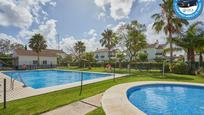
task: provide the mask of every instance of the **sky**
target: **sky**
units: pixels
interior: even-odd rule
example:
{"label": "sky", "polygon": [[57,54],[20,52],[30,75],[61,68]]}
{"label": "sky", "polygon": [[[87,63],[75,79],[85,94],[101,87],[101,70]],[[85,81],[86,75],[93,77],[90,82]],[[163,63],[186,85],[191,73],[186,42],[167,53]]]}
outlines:
{"label": "sky", "polygon": [[[0,0],[0,39],[8,39],[15,42],[27,45],[30,38],[36,33],[42,34],[45,38],[49,49],[57,49],[60,43],[60,49],[63,49],[65,51],[74,45],[74,43],[80,40],[84,42],[86,46],[87,51],[93,51],[101,47],[99,41],[101,37],[101,33],[107,28],[116,29],[122,24],[129,23],[134,20],[137,20],[141,23],[147,25],[147,30],[145,33],[148,43],[154,43],[157,39],[161,43],[165,43],[165,34],[162,32],[158,34],[152,29],[152,25],[154,21],[151,17],[154,13],[160,13],[161,11],[159,5],[161,2],[161,0]],[[204,20],[204,12],[195,20],[191,21],[192,22],[200,20]]]}

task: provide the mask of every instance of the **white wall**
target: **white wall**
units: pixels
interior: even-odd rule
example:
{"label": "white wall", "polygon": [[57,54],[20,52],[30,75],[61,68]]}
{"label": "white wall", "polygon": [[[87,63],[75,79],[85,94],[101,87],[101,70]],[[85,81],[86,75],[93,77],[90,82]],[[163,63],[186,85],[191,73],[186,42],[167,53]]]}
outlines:
{"label": "white wall", "polygon": [[154,61],[154,60],[156,57],[157,49],[153,48],[149,48],[142,50],[144,52],[145,50],[148,55],[148,61]]}
{"label": "white wall", "polygon": [[[98,61],[100,62],[104,61],[108,61],[109,59],[108,55],[109,55],[108,51],[102,51],[100,52],[94,52],[94,58]],[[114,52],[111,52],[110,54],[111,56],[115,56]],[[103,58],[100,56],[105,56]],[[95,57],[98,55],[98,58]]]}
{"label": "white wall", "polygon": [[[33,60],[37,60],[37,56],[18,56],[18,65],[24,65],[22,64],[29,65],[33,65]],[[47,61],[48,66],[49,65],[53,64],[51,65],[57,65],[57,57],[44,57],[40,56],[40,65],[43,65],[43,62],[44,60]]]}
{"label": "white wall", "polygon": [[[199,62],[199,58],[200,58],[199,54],[196,54],[195,52],[195,62]],[[184,56],[185,61],[187,61],[187,53],[185,53]],[[202,55],[204,59],[204,54],[202,54]]]}
{"label": "white wall", "polygon": [[[105,61],[109,60],[108,56],[108,52],[95,52],[94,54],[94,58],[98,61]],[[95,57],[98,55],[98,58]],[[103,56],[104,56],[104,58],[100,57]]]}

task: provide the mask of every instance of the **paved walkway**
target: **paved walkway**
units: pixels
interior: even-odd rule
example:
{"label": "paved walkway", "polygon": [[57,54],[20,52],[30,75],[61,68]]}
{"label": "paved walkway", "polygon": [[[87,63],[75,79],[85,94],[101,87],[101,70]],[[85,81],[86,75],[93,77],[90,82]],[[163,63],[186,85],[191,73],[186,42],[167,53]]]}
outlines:
{"label": "paved walkway", "polygon": [[97,108],[101,106],[101,99],[103,94],[100,94],[93,96],[86,99],[84,99],[80,101],[74,103],[61,107],[60,107],[56,109],[43,114],[41,115],[84,115],[89,112],[92,111]]}

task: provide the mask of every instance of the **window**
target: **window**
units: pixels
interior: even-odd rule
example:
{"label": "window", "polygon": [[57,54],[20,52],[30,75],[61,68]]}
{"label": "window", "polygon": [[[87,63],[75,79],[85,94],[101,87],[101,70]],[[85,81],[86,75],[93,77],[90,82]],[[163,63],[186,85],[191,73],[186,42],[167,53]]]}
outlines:
{"label": "window", "polygon": [[106,56],[101,56],[101,58],[104,58]]}
{"label": "window", "polygon": [[33,64],[36,65],[38,64],[38,61],[37,60],[33,60]]}
{"label": "window", "polygon": [[97,60],[99,56],[97,55],[95,57]]}
{"label": "window", "polygon": [[47,64],[47,60],[43,60],[43,64],[46,65]]}

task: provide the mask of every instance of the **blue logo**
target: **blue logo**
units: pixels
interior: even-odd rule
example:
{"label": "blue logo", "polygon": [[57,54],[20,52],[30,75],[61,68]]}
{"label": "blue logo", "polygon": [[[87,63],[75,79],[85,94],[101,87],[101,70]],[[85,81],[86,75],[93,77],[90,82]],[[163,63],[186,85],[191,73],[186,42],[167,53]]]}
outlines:
{"label": "blue logo", "polygon": [[173,5],[174,10],[177,15],[181,18],[183,19],[192,20],[196,18],[202,13],[203,7],[203,0],[174,0]]}

